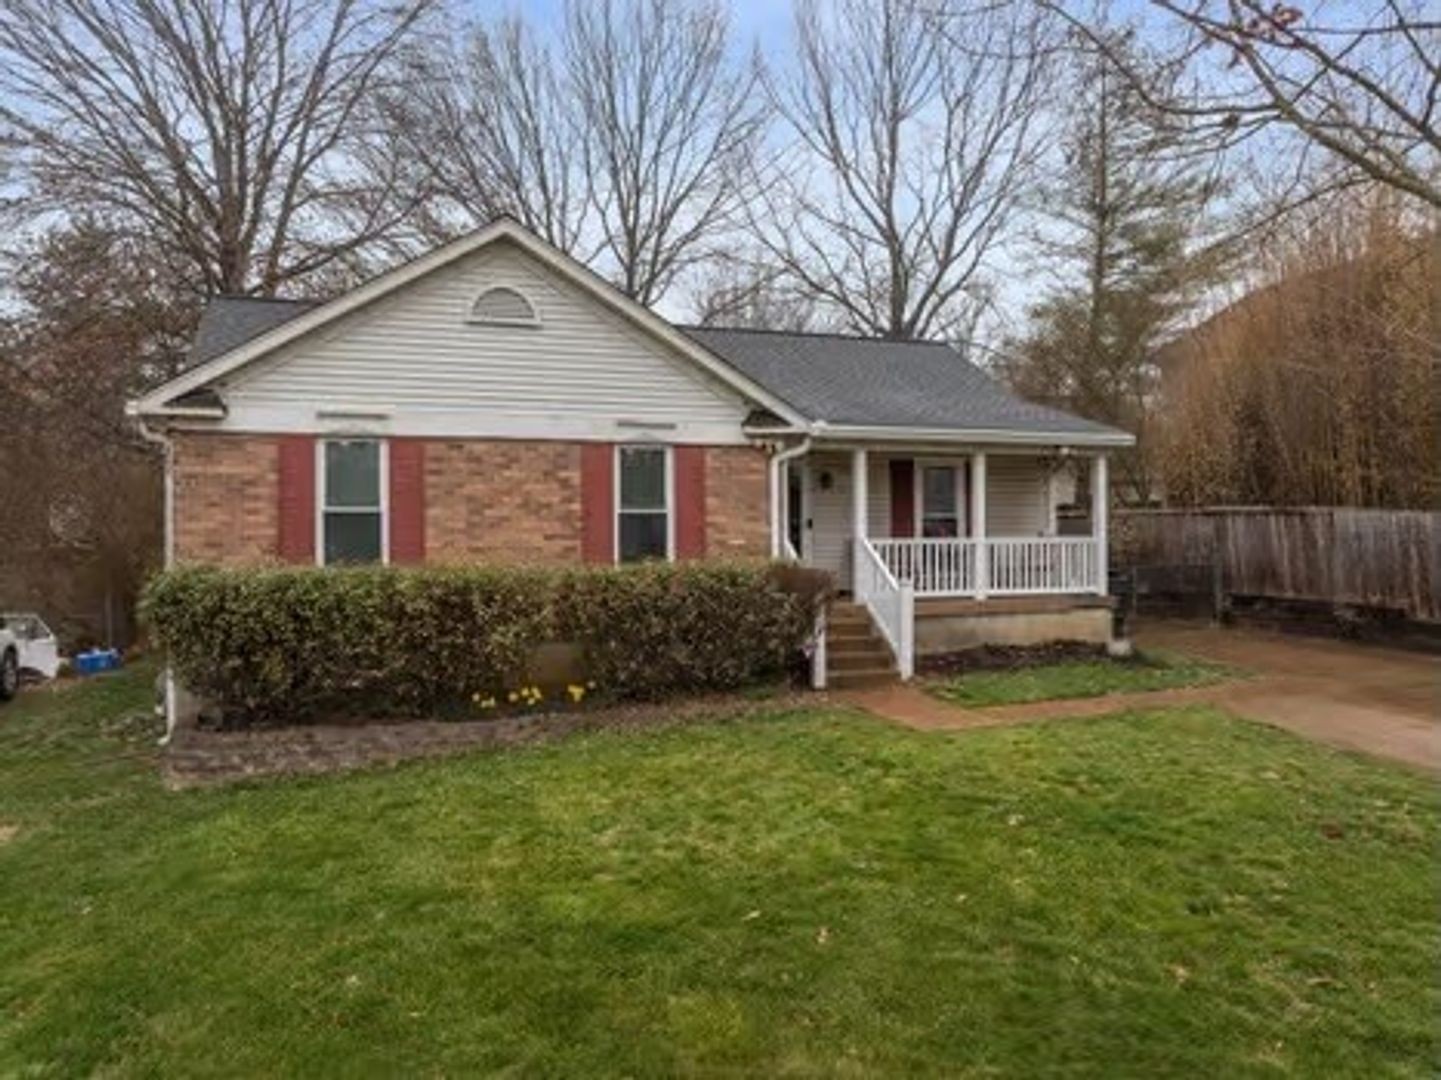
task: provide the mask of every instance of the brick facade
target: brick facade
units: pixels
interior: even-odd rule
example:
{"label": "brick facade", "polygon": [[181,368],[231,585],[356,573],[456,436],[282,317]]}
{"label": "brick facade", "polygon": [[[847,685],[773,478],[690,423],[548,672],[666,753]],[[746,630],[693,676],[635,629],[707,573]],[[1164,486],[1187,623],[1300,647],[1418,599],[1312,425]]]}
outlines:
{"label": "brick facade", "polygon": [[[428,563],[491,563],[574,564],[582,560],[581,444],[551,441],[426,439],[423,452],[424,554]],[[175,542],[178,561],[238,564],[275,560],[280,556],[280,436],[177,433],[173,439],[175,458]],[[705,550],[708,557],[765,557],[769,550],[766,455],[758,449],[745,446],[705,446]]]}
{"label": "brick facade", "polygon": [[275,559],[278,553],[279,467],[279,443],[275,437],[200,433],[176,433],[172,439],[174,451],[174,542],[177,561],[228,564],[242,564]]}
{"label": "brick facade", "polygon": [[425,461],[427,562],[481,562],[565,564],[581,561],[580,445],[575,443],[510,441],[435,441],[428,442]]}
{"label": "brick facade", "polygon": [[768,495],[768,458],[761,449],[749,446],[714,446],[706,448],[706,484],[707,554],[711,557],[767,557],[770,551]]}

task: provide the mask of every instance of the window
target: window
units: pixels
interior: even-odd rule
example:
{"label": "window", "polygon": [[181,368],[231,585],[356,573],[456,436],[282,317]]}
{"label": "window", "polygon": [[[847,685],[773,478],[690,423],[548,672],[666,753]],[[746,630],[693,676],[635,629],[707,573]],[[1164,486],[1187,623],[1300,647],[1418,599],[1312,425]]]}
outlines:
{"label": "window", "polygon": [[959,499],[958,494],[958,469],[952,465],[927,465],[922,467],[921,498],[921,536],[929,538],[954,538],[960,535]]}
{"label": "window", "polygon": [[669,475],[670,469],[668,450],[663,447],[619,447],[617,459],[617,510],[617,549],[620,562],[631,562],[654,558],[667,559],[670,553]]}
{"label": "window", "polygon": [[539,326],[539,320],[535,307],[526,296],[516,289],[504,286],[497,286],[484,290],[471,307],[470,321],[492,324],[518,326]]}
{"label": "window", "polygon": [[322,443],[321,511],[322,552],[324,565],[385,562],[385,550],[383,490],[384,455],[382,442],[374,440],[329,440]]}

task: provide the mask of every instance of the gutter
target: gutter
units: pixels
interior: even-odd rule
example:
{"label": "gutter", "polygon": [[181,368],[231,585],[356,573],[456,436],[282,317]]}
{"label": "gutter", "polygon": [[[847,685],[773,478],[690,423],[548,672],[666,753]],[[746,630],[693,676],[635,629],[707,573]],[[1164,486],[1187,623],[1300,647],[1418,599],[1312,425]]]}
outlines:
{"label": "gutter", "polygon": [[784,450],[779,451],[771,457],[769,465],[770,475],[771,554],[776,560],[785,556],[785,525],[783,511],[783,496],[781,486],[781,465],[801,456],[810,450],[812,443],[811,435],[805,435],[799,443]]}
{"label": "gutter", "polygon": [[901,443],[909,441],[928,441],[958,443],[981,443],[995,445],[1048,446],[1083,446],[1122,448],[1135,445],[1136,437],[1123,431],[1101,432],[1019,431],[1012,429],[949,429],[827,424],[816,424],[815,429],[827,439],[848,439],[886,441]]}
{"label": "gutter", "polygon": [[[174,523],[174,446],[168,435],[150,428],[145,420],[132,411],[133,402],[127,404],[127,413],[137,418],[137,429],[144,440],[161,447],[164,460],[164,499],[163,503],[164,527],[164,569],[173,567],[175,556]],[[157,742],[163,747],[169,743],[175,731],[177,715],[177,685],[172,668],[167,664],[164,677],[164,701],[165,733]]]}

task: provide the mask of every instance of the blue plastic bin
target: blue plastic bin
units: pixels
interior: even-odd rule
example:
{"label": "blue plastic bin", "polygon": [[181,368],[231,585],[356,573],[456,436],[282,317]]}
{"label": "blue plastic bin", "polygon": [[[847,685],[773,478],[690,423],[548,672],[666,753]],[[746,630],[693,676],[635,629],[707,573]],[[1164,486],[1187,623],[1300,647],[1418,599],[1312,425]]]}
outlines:
{"label": "blue plastic bin", "polygon": [[114,649],[93,649],[87,652],[77,654],[74,660],[75,671],[82,675],[90,675],[112,670],[118,668],[121,664],[120,652]]}

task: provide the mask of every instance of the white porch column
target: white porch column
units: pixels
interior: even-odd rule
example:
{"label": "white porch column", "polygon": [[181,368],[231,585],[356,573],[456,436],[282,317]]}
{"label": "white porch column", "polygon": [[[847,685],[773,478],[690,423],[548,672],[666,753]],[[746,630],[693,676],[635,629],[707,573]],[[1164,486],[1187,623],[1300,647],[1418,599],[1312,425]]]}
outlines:
{"label": "white porch column", "polygon": [[972,537],[975,541],[975,580],[973,593],[978,600],[987,597],[989,580],[986,508],[986,492],[987,486],[986,453],[976,451],[972,456],[972,465],[970,491],[970,514]]}
{"label": "white porch column", "polygon": [[1094,456],[1091,463],[1091,505],[1093,538],[1096,545],[1097,575],[1094,591],[1101,595],[1108,592],[1108,527],[1109,509],[1108,458],[1103,452]]}
{"label": "white porch column", "polygon": [[853,539],[852,562],[852,584],[854,592],[859,593],[860,553],[860,541],[867,536],[867,503],[868,451],[863,448],[857,448],[852,453],[851,469],[852,475],[852,521]]}

